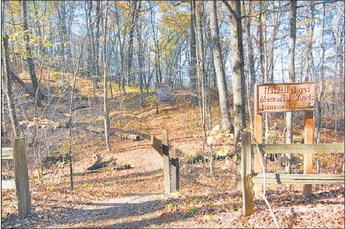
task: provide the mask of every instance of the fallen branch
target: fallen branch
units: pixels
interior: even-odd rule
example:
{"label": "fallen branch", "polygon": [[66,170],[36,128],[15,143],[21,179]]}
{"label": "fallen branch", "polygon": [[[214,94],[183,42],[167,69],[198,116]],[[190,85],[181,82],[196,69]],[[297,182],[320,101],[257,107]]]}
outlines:
{"label": "fallen branch", "polygon": [[102,161],[102,159],[100,155],[93,153],[92,158],[93,156],[94,162],[91,166],[86,169],[89,170],[94,170],[108,166],[110,164],[112,164],[114,166],[116,165],[115,158],[114,160],[112,156],[109,160],[105,161]]}
{"label": "fallen branch", "polygon": [[[105,133],[104,132],[104,127],[92,126],[89,125],[86,129],[89,131],[99,134]],[[111,131],[111,135],[114,135],[114,131]]]}
{"label": "fallen branch", "polygon": [[140,141],[141,139],[139,135],[134,134],[130,134],[122,132],[115,132],[115,135],[118,136],[119,136],[126,139],[130,139],[134,141]]}
{"label": "fallen branch", "polygon": [[74,111],[80,109],[88,108],[90,106],[88,105],[83,105],[75,107],[71,110]]}
{"label": "fallen branch", "polygon": [[106,162],[101,162],[102,160],[100,155],[93,153],[92,158],[93,156],[94,162],[91,166],[86,169],[88,170],[95,170],[106,166],[105,163]]}
{"label": "fallen branch", "polygon": [[12,79],[19,83],[24,89],[31,97],[35,98],[35,94],[33,90],[32,90],[25,84],[23,80],[16,75],[12,70],[9,70],[10,75]]}
{"label": "fallen branch", "polygon": [[[111,131],[111,135],[115,135],[121,137],[125,139],[130,139],[134,141],[139,141],[141,140],[141,136],[136,134],[122,132],[120,131],[115,131],[114,129],[112,130]],[[105,132],[103,127],[92,126],[90,126],[86,129],[92,132],[100,134]]]}

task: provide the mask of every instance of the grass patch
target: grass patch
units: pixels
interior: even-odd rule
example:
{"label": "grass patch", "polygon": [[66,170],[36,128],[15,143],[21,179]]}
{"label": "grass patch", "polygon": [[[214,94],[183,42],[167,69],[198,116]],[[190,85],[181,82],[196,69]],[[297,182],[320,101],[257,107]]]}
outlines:
{"label": "grass patch", "polygon": [[209,213],[208,213],[203,217],[205,217],[205,221],[209,222],[213,220],[213,214]]}
{"label": "grass patch", "polygon": [[189,206],[189,211],[192,212],[196,212],[197,210],[198,209],[194,206]]}
{"label": "grass patch", "polygon": [[196,200],[202,198],[200,196],[195,195],[188,197],[192,200]]}
{"label": "grass patch", "polygon": [[173,210],[176,205],[174,203],[170,203],[166,205],[166,208],[169,210]]}

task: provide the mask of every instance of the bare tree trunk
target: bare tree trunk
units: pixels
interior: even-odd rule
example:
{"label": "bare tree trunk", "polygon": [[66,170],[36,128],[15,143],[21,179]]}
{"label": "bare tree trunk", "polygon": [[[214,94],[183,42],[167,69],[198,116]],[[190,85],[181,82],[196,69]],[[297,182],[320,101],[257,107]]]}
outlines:
{"label": "bare tree trunk", "polygon": [[[145,106],[144,102],[143,85],[143,60],[144,62],[143,54],[143,50],[141,32],[142,34],[141,27],[141,23],[142,22],[138,21],[137,29],[137,33],[138,47],[139,48],[138,53],[138,61],[140,70],[139,74],[139,78],[140,96],[140,105],[143,109]],[[138,12],[141,8],[141,1],[138,1]]]}
{"label": "bare tree trunk", "polygon": [[103,67],[104,87],[104,118],[105,138],[107,151],[111,151],[110,140],[109,141],[110,133],[110,121],[108,108],[107,99],[107,70],[106,51],[106,46],[107,26],[108,6],[108,0],[105,6],[106,7],[104,15],[103,24],[104,22],[103,35]]}
{"label": "bare tree trunk", "polygon": [[69,121],[68,119],[69,127],[69,132],[68,136],[69,144],[69,159],[70,177],[70,187],[72,191],[74,189],[73,172],[73,166],[72,147],[72,127],[73,113],[74,95],[76,84],[76,78],[79,71],[81,61],[82,57],[83,49],[84,44],[88,36],[88,34],[86,34],[86,35],[83,39],[80,45],[80,49],[78,54],[76,68],[73,74],[73,79],[71,93],[70,97],[69,112]]}
{"label": "bare tree trunk", "polygon": [[334,30],[335,38],[336,55],[335,56],[335,70],[334,74],[336,78],[334,80],[333,96],[334,106],[334,119],[335,131],[338,131],[339,121],[343,118],[341,117],[340,116],[340,111],[344,111],[344,95],[343,90],[344,80],[343,68],[344,60],[343,58],[344,42],[345,27],[343,22],[344,20],[344,15],[342,11],[339,16]]}
{"label": "bare tree trunk", "polygon": [[[255,63],[254,58],[252,42],[251,31],[251,18],[249,17],[247,18],[246,19],[246,24],[245,31],[247,42],[248,61],[249,71],[250,75],[249,80],[249,90],[250,95],[253,94],[254,90],[254,85],[256,82],[256,77],[254,63]],[[249,12],[247,13],[251,14],[252,5],[252,1],[249,1]]]}
{"label": "bare tree trunk", "polygon": [[[270,38],[268,42],[266,42],[267,44],[265,60],[265,76],[266,83],[273,83],[274,77],[274,49],[276,36],[279,26],[277,13],[275,12],[271,13],[272,17],[273,29],[272,29]],[[265,116],[265,143],[269,144],[269,131],[270,127],[269,122],[269,115],[271,114],[265,113],[264,118]]]}
{"label": "bare tree trunk", "polygon": [[96,14],[97,18],[96,19],[96,23],[95,28],[96,26],[96,32],[94,44],[95,49],[94,52],[95,69],[95,73],[98,77],[100,75],[99,52],[99,44],[100,44],[99,40],[101,35],[100,30],[100,23],[102,14],[101,13],[100,6],[101,2],[102,1],[98,0],[96,2]]}
{"label": "bare tree trunk", "polygon": [[[268,59],[267,64],[268,62],[267,69],[268,67],[267,73],[268,71],[268,82],[270,83],[274,83],[274,53],[276,36],[280,25],[279,21],[279,17],[278,13],[272,12],[272,17],[273,29],[269,40]],[[274,9],[274,6],[273,7]]]}
{"label": "bare tree trunk", "polygon": [[[267,63],[268,57],[266,52],[267,50],[266,28],[266,15],[267,14],[263,13],[264,9],[263,5],[264,1],[259,2],[260,6],[260,10],[258,30],[259,36],[259,42],[258,42],[260,57],[259,56],[259,61],[261,72],[261,82],[266,83],[268,83],[268,68]],[[267,144],[268,143],[269,133],[268,113],[266,113],[262,116],[264,116],[264,134],[265,138],[264,142]],[[265,2],[267,8],[269,2]]]}
{"label": "bare tree trunk", "polygon": [[263,1],[261,1],[259,2],[260,6],[260,10],[259,21],[258,31],[259,35],[259,52],[260,52],[259,56],[259,60],[261,72],[261,82],[266,83],[267,83],[267,79],[265,66],[264,61],[265,57],[264,48],[263,28],[265,23],[265,19],[262,12],[263,10]]}
{"label": "bare tree trunk", "polygon": [[[150,24],[151,22],[153,37],[155,50],[154,48],[155,57],[154,55],[155,63],[155,70],[156,82],[162,82],[162,77],[160,59],[160,50],[158,37],[157,33],[157,29],[155,29],[155,25],[154,20],[156,17],[153,12],[155,11],[150,11]],[[150,7],[152,7],[151,4],[153,3],[149,3],[150,5]]]}
{"label": "bare tree trunk", "polygon": [[18,138],[19,136],[19,128],[17,118],[15,111],[15,105],[14,105],[11,81],[10,72],[9,73],[10,65],[9,61],[8,44],[8,37],[7,35],[3,35],[2,39],[3,55],[4,63],[3,65],[5,85],[5,94],[7,98],[8,109],[11,122],[13,131],[14,138]]}
{"label": "bare tree trunk", "polygon": [[240,139],[240,131],[246,128],[246,123],[245,100],[245,85],[244,62],[242,36],[241,13],[240,1],[227,1],[223,1],[231,12],[231,35],[232,57],[232,76],[233,84],[234,124],[235,138],[237,143]]}
{"label": "bare tree trunk", "polygon": [[325,20],[325,7],[326,9],[325,3],[323,3],[323,7],[322,24],[322,28],[321,47],[322,51],[321,62],[321,71],[319,80],[319,84],[317,98],[316,106],[317,114],[317,123],[316,140],[318,144],[320,141],[321,128],[322,116],[322,106],[321,104],[322,98],[324,91],[324,69],[325,53],[324,38],[325,30],[324,32]]}
{"label": "bare tree trunk", "polygon": [[[295,82],[295,54],[296,32],[296,21],[297,3],[295,0],[291,0],[290,21],[290,31],[289,52],[289,57],[288,64],[289,78],[290,82]],[[293,113],[291,112],[286,112],[286,144],[291,144],[292,142],[292,123]],[[291,162],[292,156],[291,154],[287,154],[288,162],[285,169],[287,173],[291,173]]]}
{"label": "bare tree trunk", "polygon": [[29,36],[28,20],[27,7],[27,1],[22,1],[23,21],[23,30],[26,31],[24,38],[25,40],[25,46],[27,54],[26,60],[28,64],[30,75],[31,80],[34,92],[37,94],[37,104],[40,105],[41,105],[40,101],[43,99],[43,95],[40,90],[39,88],[39,84],[36,75],[35,70],[35,66],[34,62],[32,58],[32,53],[31,48],[29,44],[30,39]]}
{"label": "bare tree trunk", "polygon": [[14,80],[21,85],[24,89],[26,93],[30,94],[31,97],[35,98],[36,93],[32,91],[31,88],[28,87],[21,78],[20,78],[10,69],[8,69],[8,71],[12,80]]}
{"label": "bare tree trunk", "polygon": [[[89,34],[88,38],[87,55],[87,77],[94,77],[94,74],[92,73],[94,68],[93,63],[93,38],[92,40],[93,27],[91,26],[92,16],[92,2],[90,1],[86,1],[85,4],[86,5],[85,9],[86,17],[86,21],[87,33]],[[94,80],[93,81],[93,93],[96,90]]]}
{"label": "bare tree trunk", "polygon": [[[125,65],[125,60],[124,55],[125,57],[124,51],[125,37],[122,42],[120,30],[121,31],[119,20],[121,20],[120,19],[118,11],[117,4],[115,4],[115,11],[117,27],[118,31],[117,30],[118,43],[119,47],[120,63],[121,70],[120,71],[120,80],[119,84],[120,96],[122,102],[123,96],[121,95],[125,94],[125,70],[126,72]],[[121,120],[120,121],[121,123]]]}
{"label": "bare tree trunk", "polygon": [[198,104],[197,89],[197,77],[196,68],[197,64],[196,51],[196,38],[195,31],[196,17],[195,12],[196,2],[197,1],[194,0],[190,1],[191,6],[190,15],[190,28],[191,32],[190,45],[190,62],[189,71],[190,77],[191,97],[191,103],[194,107]]}
{"label": "bare tree trunk", "polygon": [[[315,25],[315,8],[314,4],[311,4],[310,9],[310,16],[311,20],[309,24],[308,37],[309,35],[308,48],[308,56],[307,61],[308,69],[308,73],[306,77],[306,81],[314,81],[316,76],[315,75],[315,68],[313,52],[314,31]],[[313,0],[311,0],[312,3]]]}
{"label": "bare tree trunk", "polygon": [[[208,117],[207,106],[207,91],[204,61],[205,59],[203,44],[203,30],[202,26],[203,18],[203,10],[202,1],[196,1],[195,4],[194,11],[196,20],[195,24],[196,40],[196,62],[197,64],[196,69],[197,77],[199,88],[199,102],[201,122],[203,135],[203,154],[207,148],[207,125],[208,125],[207,121]],[[203,170],[205,170],[205,161],[203,161]],[[212,167],[211,170],[212,172]]]}
{"label": "bare tree trunk", "polygon": [[127,52],[126,66],[127,82],[128,86],[131,81],[135,81],[132,78],[131,68],[132,66],[133,48],[133,40],[136,23],[137,15],[137,1],[131,1],[128,3],[132,5],[131,10],[131,25],[129,35],[129,40]]}
{"label": "bare tree trunk", "polygon": [[231,126],[231,121],[230,117],[228,99],[226,82],[224,69],[220,44],[219,31],[218,25],[216,1],[208,1],[207,4],[209,14],[210,22],[211,37],[212,47],[212,51],[217,81],[218,87],[219,97],[219,101],[221,113],[222,125],[222,129],[229,131]]}

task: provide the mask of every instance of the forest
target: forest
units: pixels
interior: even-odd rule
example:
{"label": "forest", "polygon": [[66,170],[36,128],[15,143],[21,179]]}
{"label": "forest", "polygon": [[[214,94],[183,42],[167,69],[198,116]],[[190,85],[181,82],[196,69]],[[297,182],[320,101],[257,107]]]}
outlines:
{"label": "forest", "polygon": [[84,1],[25,1],[3,0],[1,4],[1,178],[2,182],[1,223],[3,228],[65,228],[88,227],[133,228],[142,227],[199,228],[345,228],[344,147],[345,125],[345,2],[336,0],[278,1],[235,0],[115,1],[104,0]]}

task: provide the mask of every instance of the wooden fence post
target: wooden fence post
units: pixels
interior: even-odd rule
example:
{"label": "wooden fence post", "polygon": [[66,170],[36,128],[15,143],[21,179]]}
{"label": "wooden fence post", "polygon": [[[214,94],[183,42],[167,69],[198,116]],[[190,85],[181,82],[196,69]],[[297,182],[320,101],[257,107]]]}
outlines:
{"label": "wooden fence post", "polygon": [[251,134],[250,132],[242,132],[241,137],[241,169],[242,185],[243,207],[243,215],[245,216],[253,214],[254,210],[253,203],[253,189],[251,181],[252,176],[251,171]]}
{"label": "wooden fence post", "polygon": [[29,188],[29,181],[27,161],[26,155],[26,151],[25,140],[22,138],[18,139],[14,139],[12,143],[13,152],[14,156],[15,174],[16,193],[19,200],[18,205],[19,216],[22,220],[27,217],[31,210],[31,200]]}
{"label": "wooden fence post", "polygon": [[171,192],[179,191],[179,158],[177,157],[177,153],[178,149],[174,149],[172,153],[171,160]]}
{"label": "wooden fence post", "polygon": [[164,181],[165,191],[166,195],[167,194],[171,193],[171,189],[170,174],[170,165],[169,150],[169,146],[168,141],[169,143],[168,135],[168,131],[166,130],[162,130],[162,144],[163,162]]}
{"label": "wooden fence post", "polygon": [[[254,136],[256,143],[261,144],[262,144],[263,140],[262,135],[263,135],[262,128],[262,114],[258,112],[257,101],[259,100],[258,95],[258,85],[256,84],[254,88],[254,93],[255,97],[254,102]],[[254,172],[257,173],[261,173],[263,169],[262,166],[260,159],[258,154],[254,154]],[[254,186],[255,196],[258,197],[263,191],[263,185],[261,184],[254,184]]]}
{"label": "wooden fence post", "polygon": [[[313,129],[314,125],[313,118],[313,111],[305,111],[305,120],[304,139],[304,143],[307,144],[312,144],[313,142]],[[304,154],[304,174],[312,174],[312,164],[313,152],[309,153]],[[310,184],[304,184],[303,189],[303,195],[304,197],[308,197],[312,195],[312,185]]]}

